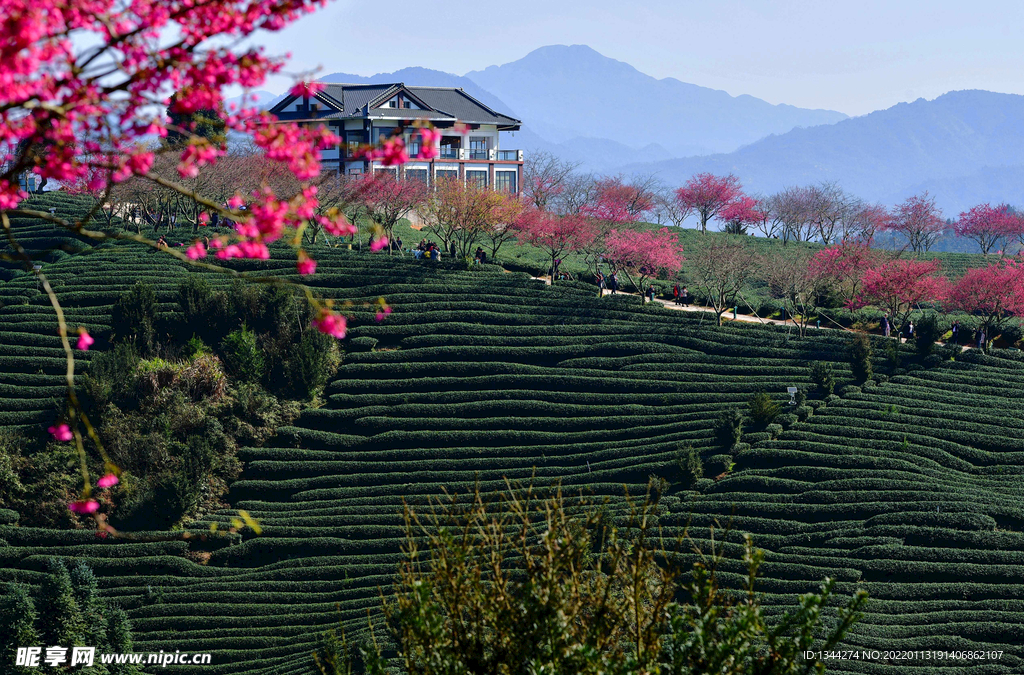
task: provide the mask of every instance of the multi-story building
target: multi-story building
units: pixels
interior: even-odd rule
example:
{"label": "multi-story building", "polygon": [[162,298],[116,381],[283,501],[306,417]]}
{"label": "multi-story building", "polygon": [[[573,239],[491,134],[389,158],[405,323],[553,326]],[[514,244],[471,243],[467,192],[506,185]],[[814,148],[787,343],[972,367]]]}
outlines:
{"label": "multi-story building", "polygon": [[[522,184],[523,151],[499,148],[499,132],[520,130],[520,121],[492,110],[460,89],[437,87],[410,87],[403,83],[385,84],[344,84],[324,83],[324,90],[312,96],[288,96],[270,110],[280,119],[306,124],[327,124],[343,141],[342,146],[321,152],[324,166],[348,174],[360,174],[372,171],[392,171],[400,179],[432,182],[440,178],[451,177],[507,192],[518,193]],[[419,154],[419,137],[413,124],[425,122],[440,131],[436,158],[429,160],[412,159],[405,165],[388,167],[357,155],[355,151],[359,146],[380,141],[398,134],[403,135],[411,158]]]}

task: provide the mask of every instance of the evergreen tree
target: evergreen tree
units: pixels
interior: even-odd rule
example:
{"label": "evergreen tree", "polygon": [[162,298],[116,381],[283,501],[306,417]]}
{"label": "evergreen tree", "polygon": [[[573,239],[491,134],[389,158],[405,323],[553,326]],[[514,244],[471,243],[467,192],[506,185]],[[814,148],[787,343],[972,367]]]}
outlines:
{"label": "evergreen tree", "polygon": [[[180,92],[172,97],[171,105],[167,108],[170,125],[191,132],[191,134],[208,140],[215,145],[223,144],[226,140],[226,126],[221,116],[214,109],[201,109],[191,113],[183,113],[176,110],[173,102],[180,94]],[[168,128],[168,132],[163,142],[165,146],[171,148],[180,147],[188,143],[192,136],[172,128]]]}
{"label": "evergreen tree", "polygon": [[79,605],[76,599],[70,576],[64,563],[58,558],[51,558],[48,562],[48,574],[43,583],[38,601],[39,611],[38,620],[42,641],[47,645],[58,645],[69,648],[73,646],[86,646],[83,638],[86,628]]}
{"label": "evergreen tree", "polygon": [[106,648],[108,644],[107,635],[107,621],[104,616],[105,604],[98,594],[98,587],[96,578],[91,569],[82,561],[78,561],[72,569],[70,575],[74,596],[80,610],[83,621],[85,625],[84,640],[86,646],[95,646],[98,650]]}
{"label": "evergreen tree", "polygon": [[873,370],[872,357],[873,353],[872,346],[868,337],[862,333],[858,333],[854,335],[851,344],[851,369],[855,379],[858,384],[862,384],[873,377]]}
{"label": "evergreen tree", "polygon": [[34,627],[37,617],[35,605],[29,593],[28,587],[20,583],[11,583],[5,593],[6,601],[0,608],[0,624],[3,628],[0,632],[0,672],[22,675],[38,671],[34,668],[15,667],[17,647],[41,646],[40,639]]}
{"label": "evergreen tree", "polygon": [[[110,605],[107,609],[107,635],[109,643],[109,652],[114,653],[128,653],[133,651],[133,644],[129,619],[125,611],[116,605]],[[142,671],[141,666],[134,664],[108,664],[108,672],[112,675],[141,675]]]}

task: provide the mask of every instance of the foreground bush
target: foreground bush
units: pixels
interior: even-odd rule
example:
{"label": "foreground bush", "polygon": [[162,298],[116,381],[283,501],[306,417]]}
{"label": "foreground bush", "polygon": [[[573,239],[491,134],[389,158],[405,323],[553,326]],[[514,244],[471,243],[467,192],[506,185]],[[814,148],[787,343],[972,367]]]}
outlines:
{"label": "foreground bush", "polygon": [[697,558],[687,579],[657,538],[655,502],[649,498],[617,526],[602,509],[572,517],[560,492],[543,500],[531,491],[506,493],[489,503],[478,491],[467,505],[454,499],[423,518],[406,508],[406,561],[400,564],[394,599],[384,605],[389,631],[397,646],[398,664],[389,663],[375,641],[360,647],[358,657],[334,631],[325,635],[314,660],[322,673],[382,672],[396,664],[410,674],[559,673],[779,674],[824,671],[823,663],[802,659],[804,650],[832,650],[859,617],[867,594],[859,591],[826,627],[820,624],[832,592],[833,579],[825,579],[818,592],[801,595],[795,609],[772,621],[764,616],[753,584],[764,555],[746,538],[742,558],[748,573],[746,592],[740,599],[719,589],[717,572],[724,559],[724,546],[704,551],[691,541]]}

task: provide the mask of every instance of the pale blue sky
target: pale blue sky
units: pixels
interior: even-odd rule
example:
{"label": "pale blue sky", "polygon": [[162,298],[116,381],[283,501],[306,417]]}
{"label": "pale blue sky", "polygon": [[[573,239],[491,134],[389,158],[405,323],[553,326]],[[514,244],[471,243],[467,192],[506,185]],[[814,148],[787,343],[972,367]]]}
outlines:
{"label": "pale blue sky", "polygon": [[[517,0],[491,3],[465,0],[373,3],[338,0],[278,34],[260,38],[270,53],[292,52],[291,71],[323,67],[322,74],[340,71],[366,75],[417,65],[460,74],[520,58],[537,47],[552,44],[586,44],[605,55],[626,62],[654,77],[670,77],[734,94],[750,94],[771,102],[838,110],[854,116],[921,97],[932,98],[953,89],[979,89],[1024,94],[1024,3],[1010,0],[858,0],[854,2],[791,0],[690,0],[635,2],[624,0]],[[288,83],[279,77],[268,88],[280,92]]]}

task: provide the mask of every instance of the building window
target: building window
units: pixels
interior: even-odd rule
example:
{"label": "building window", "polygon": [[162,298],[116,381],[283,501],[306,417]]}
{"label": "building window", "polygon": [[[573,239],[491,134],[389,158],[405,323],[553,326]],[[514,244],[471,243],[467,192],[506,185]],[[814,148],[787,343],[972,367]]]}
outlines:
{"label": "building window", "polygon": [[489,137],[470,137],[470,159],[488,159],[489,152],[488,154]]}
{"label": "building window", "polygon": [[428,173],[427,169],[405,169],[405,175],[406,179],[411,181],[415,180],[426,184],[428,179]]}
{"label": "building window", "polygon": [[397,168],[385,167],[374,167],[374,175],[378,175],[387,173],[397,180]]}
{"label": "building window", "polygon": [[318,108],[318,104],[316,103],[310,103],[310,112],[317,112]]}
{"label": "building window", "polygon": [[466,170],[466,180],[467,184],[475,185],[477,188],[483,189],[487,187],[487,180],[488,176],[487,171],[482,171],[476,170],[474,171]]}
{"label": "building window", "polygon": [[450,180],[458,180],[458,171],[454,169],[437,169],[435,172],[435,181]]}
{"label": "building window", "polygon": [[511,193],[517,193],[517,172],[513,171],[495,171],[494,187],[496,191]]}
{"label": "building window", "polygon": [[362,175],[363,171],[362,168],[357,167],[353,167],[348,169],[348,175]]}
{"label": "building window", "polygon": [[394,135],[400,131],[397,127],[373,127],[373,143],[379,143]]}

